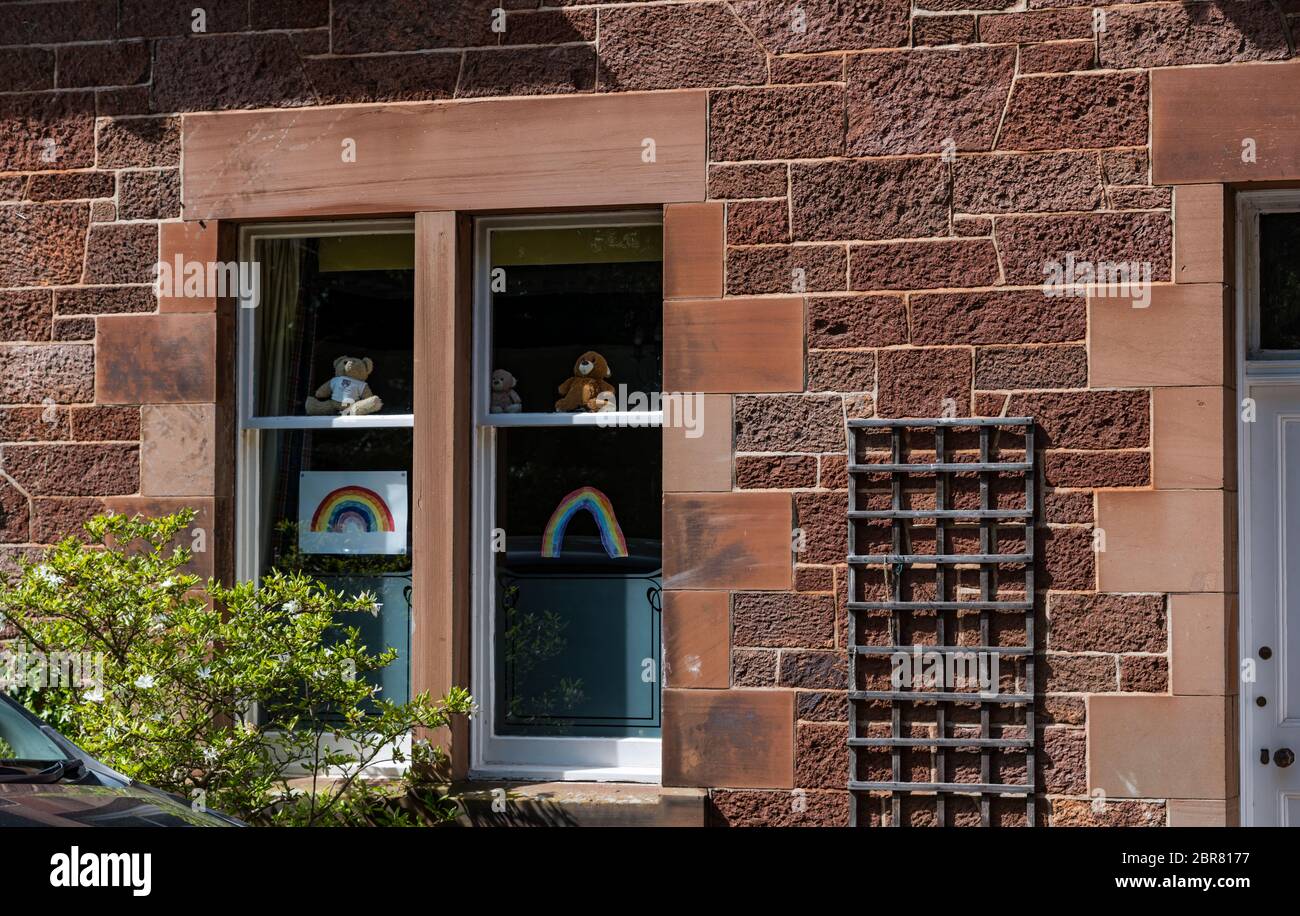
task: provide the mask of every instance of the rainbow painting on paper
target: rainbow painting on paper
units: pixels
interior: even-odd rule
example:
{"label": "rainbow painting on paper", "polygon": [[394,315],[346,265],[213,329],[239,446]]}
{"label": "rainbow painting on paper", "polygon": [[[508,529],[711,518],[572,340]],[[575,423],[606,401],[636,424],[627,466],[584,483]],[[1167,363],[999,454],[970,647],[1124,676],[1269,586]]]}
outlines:
{"label": "rainbow painting on paper", "polygon": [[373,532],[388,532],[394,530],[394,522],[392,514],[383,498],[368,488],[355,485],[348,485],[332,490],[319,504],[313,516],[310,528],[312,532],[343,532],[350,531]]}
{"label": "rainbow painting on paper", "polygon": [[608,556],[615,558],[628,556],[627,543],[608,497],[596,487],[584,486],[569,493],[561,500],[550,517],[543,534],[541,554],[545,557],[559,557],[566,528],[569,522],[579,510],[589,511],[596,521],[602,544]]}
{"label": "rainbow painting on paper", "polygon": [[408,506],[407,473],[403,471],[379,472],[301,472],[299,489],[299,547],[304,553],[325,554],[405,554]]}

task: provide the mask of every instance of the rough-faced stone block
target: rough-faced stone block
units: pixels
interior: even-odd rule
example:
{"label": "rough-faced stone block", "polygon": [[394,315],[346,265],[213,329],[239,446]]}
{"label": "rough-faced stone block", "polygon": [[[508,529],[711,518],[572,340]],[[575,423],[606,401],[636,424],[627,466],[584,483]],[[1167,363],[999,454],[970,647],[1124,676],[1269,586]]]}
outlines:
{"label": "rough-faced stone block", "polygon": [[1167,213],[1130,212],[1042,216],[1008,216],[995,220],[995,230],[1007,282],[1018,285],[1041,285],[1054,278],[1054,265],[1065,268],[1067,255],[1072,254],[1076,265],[1085,260],[1095,265],[1104,262],[1149,265],[1151,282],[1169,280],[1172,249],[1172,223]]}
{"label": "rough-faced stone block", "polygon": [[944,163],[936,158],[906,158],[898,159],[836,161],[791,165],[793,235],[796,240],[879,239],[930,237],[946,234],[948,223],[948,185]]}
{"label": "rough-faced stone block", "polygon": [[752,247],[728,247],[726,257],[726,286],[728,295],[787,294],[800,294],[804,292],[837,291],[847,289],[846,250],[843,245],[802,245],[798,246],[775,245]]}
{"label": "rough-faced stone block", "polygon": [[954,162],[953,203],[955,211],[965,213],[1018,213],[1040,211],[1076,211],[1097,209],[1102,202],[1100,163],[1096,153],[1059,153],[1016,155],[1001,154],[962,156]]}
{"label": "rough-faced stone block", "polygon": [[139,483],[139,448],[129,444],[43,444],[39,445],[6,445],[0,448],[0,468],[31,496],[83,496],[129,494],[137,492]]}
{"label": "rough-faced stone block", "polygon": [[1092,14],[1090,10],[1078,8],[1033,12],[1024,12],[985,16],[980,19],[980,38],[983,43],[1024,43],[1066,39],[1085,39],[1093,36]]}
{"label": "rough-faced stone block", "polygon": [[795,88],[773,88],[714,91],[710,99],[710,157],[716,161],[762,160],[800,158],[822,158],[842,155],[844,151],[844,91],[841,87],[824,85]]}
{"label": "rough-faced stone block", "polygon": [[[333,52],[342,54],[461,47],[484,47],[497,44],[501,35],[492,31],[493,9],[501,6],[500,0],[462,0],[456,3],[434,6],[415,0],[337,0],[332,5],[332,30]],[[505,24],[509,31],[509,11]]]}
{"label": "rough-faced stone block", "polygon": [[735,594],[732,616],[733,640],[737,646],[754,647],[783,647],[830,648],[834,646],[835,628],[835,609],[833,596],[763,592],[744,592]]}
{"label": "rough-faced stone block", "polygon": [[1147,77],[1145,73],[1107,73],[1036,76],[1019,79],[1011,94],[997,146],[1005,150],[1023,149],[1100,148],[1143,145],[1147,136]]}
{"label": "rough-faced stone block", "polygon": [[1168,650],[1169,641],[1165,608],[1165,596],[1145,594],[1087,594],[1055,592],[1048,596],[1048,629],[1047,645],[1052,651],[1069,652],[1136,652],[1163,653]]}
{"label": "rough-faced stone block", "polygon": [[[14,94],[0,97],[0,171],[49,171],[91,167],[95,164],[95,101],[93,92],[75,91],[26,95]],[[0,7],[1,11],[19,7]]]}
{"label": "rough-faced stone block", "polygon": [[783,243],[789,241],[788,208],[786,199],[772,200],[747,200],[730,202],[727,206],[726,223],[726,236],[729,245],[750,245]]}
{"label": "rough-faced stone block", "polygon": [[458,97],[557,94],[594,91],[596,85],[597,59],[595,49],[590,46],[509,48],[466,52],[456,91]]}
{"label": "rough-faced stone block", "polygon": [[99,168],[161,167],[178,165],[180,154],[180,117],[160,118],[122,118],[100,119],[98,126],[97,156]]}
{"label": "rough-faced stone block", "polygon": [[828,395],[772,395],[768,396],[740,396],[735,399],[736,452],[816,452],[839,451],[846,447],[840,397]]}
{"label": "rough-faced stone block", "polygon": [[1002,291],[920,294],[911,296],[912,342],[919,345],[1013,343],[1055,343],[1084,340],[1086,334],[1086,307],[1084,298],[1046,297],[1038,290],[1022,291]]}
{"label": "rough-faced stone block", "polygon": [[95,348],[84,344],[0,344],[0,356],[3,360],[4,371],[0,373],[0,404],[39,404],[49,401],[60,403],[85,402],[94,400]]}
{"label": "rough-faced stone block", "polygon": [[414,54],[316,58],[303,59],[303,67],[320,104],[336,104],[426,100],[451,98],[455,93],[461,66],[461,54],[422,53]]}
{"label": "rough-faced stone block", "polygon": [[158,227],[154,224],[96,224],[90,227],[85,266],[82,282],[90,284],[116,284],[151,283],[155,278],[155,268],[158,256]]}
{"label": "rough-faced stone block", "polygon": [[6,480],[0,477],[0,543],[27,543],[30,538],[30,505],[27,496]]}
{"label": "rough-faced stone block", "polygon": [[942,152],[950,142],[956,151],[991,150],[1016,66],[1014,48],[966,48],[958,50],[921,50],[860,55],[850,58],[847,67],[848,103],[848,149],[852,155],[875,156]]}
{"label": "rough-faced stone block", "polygon": [[728,6],[707,4],[640,7],[614,7],[600,11],[600,89],[605,90],[659,89],[761,84],[767,81],[766,55]]}
{"label": "rough-faced stone block", "polygon": [[275,107],[293,107],[315,103],[315,96],[300,64],[292,43],[284,33],[266,33],[212,35],[162,39],[156,43],[154,73],[151,88],[151,109],[157,112],[174,112]]}
{"label": "rough-faced stone block", "polygon": [[733,199],[786,197],[788,188],[787,166],[783,163],[732,164],[710,165],[708,175],[708,196],[712,199]]}
{"label": "rough-faced stone block", "polygon": [[918,289],[989,286],[1000,284],[1000,271],[995,247],[990,239],[895,242],[849,246],[849,260],[850,288],[857,290]]}
{"label": "rough-faced stone block", "polygon": [[0,292],[0,341],[36,341],[49,340],[51,336],[52,320],[51,293],[45,290],[13,290]]}
{"label": "rough-faced stone block", "polygon": [[69,45],[58,49],[58,75],[61,88],[104,86],[124,86],[148,82],[150,69],[150,50],[146,42],[128,41],[98,44]]}
{"label": "rough-faced stone block", "polygon": [[1019,67],[1022,74],[1047,73],[1057,73],[1088,70],[1093,68],[1095,61],[1095,43],[1091,40],[1052,42],[1021,47]]}
{"label": "rough-faced stone block", "polygon": [[55,313],[60,316],[130,313],[155,311],[157,305],[152,286],[141,286],[99,287],[77,287],[57,290],[55,294]]}
{"label": "rough-faced stone block", "polygon": [[179,170],[169,170],[125,171],[118,174],[118,215],[121,220],[167,219],[180,216],[181,206]]}
{"label": "rough-faced stone block", "polygon": [[1146,448],[1150,440],[1150,398],[1147,391],[1096,391],[1023,393],[1011,395],[1007,416],[1033,416],[1041,430],[1037,446],[1043,448],[1101,449]]}
{"label": "rough-faced stone block", "polygon": [[908,22],[910,9],[906,0],[880,0],[870,3],[845,3],[834,0],[804,0],[797,9],[803,14],[799,22],[802,28],[791,28],[795,22],[793,8],[756,0],[741,0],[733,4],[738,14],[764,47],[776,53],[800,53],[905,46],[908,42]]}
{"label": "rough-faced stone block", "polygon": [[1151,453],[1145,450],[1125,451],[1049,451],[1045,454],[1044,477],[1049,486],[1072,488],[1129,488],[1150,486],[1152,478]]}
{"label": "rough-faced stone block", "polygon": [[1014,346],[982,347],[976,350],[975,373],[975,389],[1081,388],[1087,385],[1087,352],[1084,346]]}
{"label": "rough-faced stone block", "polygon": [[80,200],[98,198],[110,198],[114,196],[114,181],[111,173],[88,171],[71,171],[67,172],[39,173],[32,175],[26,191],[26,199],[37,201],[51,201]]}
{"label": "rough-faced stone block", "polygon": [[48,90],[54,88],[55,56],[53,49],[31,47],[13,47],[6,50],[3,60],[0,60],[0,80],[13,91],[18,92],[33,90]]}
{"label": "rough-faced stone block", "polygon": [[740,489],[785,489],[810,488],[817,486],[818,462],[817,456],[805,455],[796,456],[786,455],[741,455],[736,457],[736,486]]}
{"label": "rough-faced stone block", "polygon": [[892,296],[834,296],[830,297],[811,297],[806,300],[808,320],[808,344],[810,348],[879,347],[908,343],[908,325],[907,314],[901,298]]}
{"label": "rough-faced stone block", "polygon": [[86,204],[0,205],[0,238],[5,239],[6,253],[0,260],[0,285],[18,287],[78,283],[81,275],[89,212]]}
{"label": "rough-faced stone block", "polygon": [[972,367],[972,351],[967,347],[902,349],[881,351],[878,356],[878,392],[877,412],[879,416],[897,418],[910,417],[969,416],[971,411]]}
{"label": "rough-faced stone block", "polygon": [[875,354],[867,351],[823,350],[808,352],[808,390],[813,391],[866,392],[874,390],[875,376]]}
{"label": "rough-faced stone block", "polygon": [[1241,61],[1286,59],[1290,54],[1284,17],[1275,5],[1267,0],[1243,0],[1227,4],[1183,3],[1107,10],[1106,30],[1099,32],[1100,59],[1102,67],[1118,69],[1162,67],[1196,64],[1224,64]]}

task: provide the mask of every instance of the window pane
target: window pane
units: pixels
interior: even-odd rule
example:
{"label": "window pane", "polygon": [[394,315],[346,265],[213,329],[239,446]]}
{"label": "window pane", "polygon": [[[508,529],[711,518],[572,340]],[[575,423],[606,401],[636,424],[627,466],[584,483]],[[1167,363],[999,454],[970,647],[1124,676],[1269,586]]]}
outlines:
{"label": "window pane", "polygon": [[1259,346],[1265,350],[1300,350],[1300,213],[1276,213],[1260,215],[1260,231]]}
{"label": "window pane", "polygon": [[496,553],[496,731],[501,734],[632,736],[658,736],[659,721],[661,514],[660,510],[661,432],[657,429],[509,428],[497,431],[497,526],[505,532],[505,551]]}
{"label": "window pane", "polygon": [[302,534],[304,511],[315,516],[318,505],[340,506],[338,526],[353,524],[343,495],[336,499],[314,496],[312,474],[321,474],[331,494],[348,487],[335,487],[336,477],[364,481],[371,492],[378,490],[372,480],[382,476],[409,481],[412,467],[412,431],[406,428],[350,430],[304,430],[264,431],[262,435],[260,533],[262,571],[305,572],[332,588],[353,595],[369,590],[383,604],[378,618],[367,614],[346,615],[343,622],[360,630],[363,641],[373,653],[394,647],[400,655],[393,665],[372,677],[383,689],[383,696],[399,703],[409,698],[409,654],[411,589],[410,514],[397,504],[407,499],[385,498],[390,513],[405,516],[396,540],[406,546],[402,553],[381,554],[312,552],[320,548],[309,542],[304,550]]}
{"label": "window pane", "polygon": [[489,370],[504,369],[514,376],[524,412],[552,413],[560,396],[556,388],[572,375],[578,357],[589,350],[602,354],[612,371],[607,381],[617,390],[623,384],[630,391],[646,393],[660,391],[662,323],[662,229],[661,225],[548,229],[494,230],[491,235],[493,363]]}
{"label": "window pane", "polygon": [[261,265],[261,295],[255,315],[255,370],[257,389],[253,407],[257,416],[304,416],[306,401],[335,376],[334,361],[343,355],[372,360],[373,367],[366,381],[382,402],[382,414],[410,414],[413,402],[414,264],[414,236],[410,232],[257,240],[255,256]]}

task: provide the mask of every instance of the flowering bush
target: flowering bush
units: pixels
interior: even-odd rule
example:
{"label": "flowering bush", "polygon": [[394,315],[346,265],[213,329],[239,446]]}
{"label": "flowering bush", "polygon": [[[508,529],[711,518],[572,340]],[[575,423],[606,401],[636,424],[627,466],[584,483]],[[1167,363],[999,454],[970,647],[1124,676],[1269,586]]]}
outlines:
{"label": "flowering bush", "polygon": [[361,642],[358,631],[340,622],[339,614],[380,611],[372,595],[348,598],[301,574],[270,573],[259,582],[226,587],[183,572],[191,551],[171,545],[195,517],[188,511],[154,520],[105,514],[86,523],[89,544],[70,537],[48,551],[41,563],[25,563],[18,578],[0,585],[0,613],[38,652],[94,654],[98,683],[26,689],[21,699],[90,753],[127,775],[255,823],[319,824],[363,821],[351,816],[374,791],[358,779],[377,760],[406,761],[398,742],[418,728],[440,728],[473,708],[468,693],[458,687],[436,702],[423,695],[400,705],[383,697],[364,676],[395,661],[395,649],[372,653]]}

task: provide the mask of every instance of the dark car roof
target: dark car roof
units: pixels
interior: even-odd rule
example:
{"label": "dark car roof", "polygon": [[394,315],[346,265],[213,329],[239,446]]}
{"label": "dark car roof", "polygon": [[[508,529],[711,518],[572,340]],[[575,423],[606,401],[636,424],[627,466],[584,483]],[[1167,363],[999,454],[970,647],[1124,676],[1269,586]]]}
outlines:
{"label": "dark car roof", "polygon": [[162,793],[143,786],[112,787],[62,783],[46,784],[0,783],[0,827],[142,827],[221,826],[223,821],[203,811],[196,810]]}
{"label": "dark car roof", "polygon": [[[75,782],[63,781],[52,783],[0,782],[0,828],[28,826],[41,827],[88,826],[135,827],[179,826],[234,826],[240,822],[206,809],[194,809],[183,799],[131,780],[107,767],[54,732],[54,737],[84,763],[82,780]],[[10,697],[0,692],[0,701],[15,709],[36,726],[48,728],[43,722]]]}

